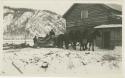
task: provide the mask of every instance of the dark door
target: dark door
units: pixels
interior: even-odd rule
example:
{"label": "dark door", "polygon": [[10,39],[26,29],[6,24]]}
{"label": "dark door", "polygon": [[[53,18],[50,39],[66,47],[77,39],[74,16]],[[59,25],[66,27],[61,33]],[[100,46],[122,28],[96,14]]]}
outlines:
{"label": "dark door", "polygon": [[110,32],[108,31],[106,32],[104,32],[104,37],[103,35],[104,43],[104,48],[106,49],[110,49]]}

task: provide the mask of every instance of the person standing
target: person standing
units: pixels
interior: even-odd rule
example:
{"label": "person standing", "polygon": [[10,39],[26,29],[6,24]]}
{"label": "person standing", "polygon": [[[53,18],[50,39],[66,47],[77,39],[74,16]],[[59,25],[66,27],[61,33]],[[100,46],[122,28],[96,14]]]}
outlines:
{"label": "person standing", "polygon": [[51,41],[51,43],[54,47],[56,43],[55,37],[55,33],[53,29],[49,32],[49,34]]}
{"label": "person standing", "polygon": [[36,35],[33,39],[34,45],[35,48],[37,45],[37,37]]}
{"label": "person standing", "polygon": [[50,35],[55,35],[55,33],[53,29],[52,29],[49,34]]}

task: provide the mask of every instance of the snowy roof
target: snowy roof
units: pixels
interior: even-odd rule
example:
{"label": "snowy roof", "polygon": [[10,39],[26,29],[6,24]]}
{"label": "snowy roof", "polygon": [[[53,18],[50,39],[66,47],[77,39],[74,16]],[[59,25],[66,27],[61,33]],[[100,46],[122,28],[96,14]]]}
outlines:
{"label": "snowy roof", "polygon": [[120,24],[111,24],[107,25],[102,25],[94,27],[95,28],[113,28],[122,27],[122,25]]}
{"label": "snowy roof", "polygon": [[121,17],[123,16],[121,15],[115,15]]}

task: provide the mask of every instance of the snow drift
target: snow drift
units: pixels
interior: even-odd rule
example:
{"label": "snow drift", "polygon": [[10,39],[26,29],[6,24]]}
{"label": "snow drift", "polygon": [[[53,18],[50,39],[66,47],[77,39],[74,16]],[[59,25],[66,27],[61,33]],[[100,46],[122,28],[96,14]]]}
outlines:
{"label": "snow drift", "polygon": [[[16,49],[4,50],[3,54],[2,52],[3,58],[2,63],[3,67],[1,72],[0,73],[2,75],[21,75],[19,74],[28,75],[42,75],[46,74],[47,76],[52,75],[60,74],[68,76],[68,75],[75,76],[87,76],[87,77],[92,74],[95,76],[95,75],[99,75],[102,76],[98,78],[101,78],[103,75],[104,77],[105,78],[111,78],[113,77],[110,77],[108,76],[112,74],[114,76],[113,78],[121,78],[123,77],[116,77],[116,75],[121,76],[122,73],[121,72],[122,66],[121,68],[122,60],[122,56],[121,51],[114,50],[112,51],[105,51],[107,50],[99,51],[84,51],[70,50],[54,48],[36,48],[38,49],[30,48],[25,48],[21,49]],[[106,75],[108,77],[105,77]],[[94,77],[89,77],[92,78]],[[96,76],[95,78],[97,78]]]}

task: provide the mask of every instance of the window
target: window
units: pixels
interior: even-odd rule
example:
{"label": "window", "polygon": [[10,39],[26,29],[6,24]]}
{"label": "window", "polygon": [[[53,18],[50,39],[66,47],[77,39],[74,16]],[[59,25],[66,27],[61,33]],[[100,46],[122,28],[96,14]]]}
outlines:
{"label": "window", "polygon": [[85,10],[81,10],[81,19],[88,18],[88,10],[84,9]]}

